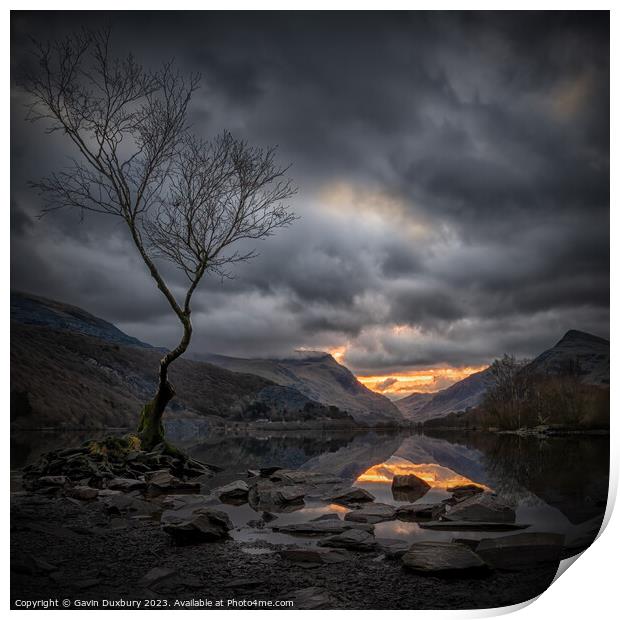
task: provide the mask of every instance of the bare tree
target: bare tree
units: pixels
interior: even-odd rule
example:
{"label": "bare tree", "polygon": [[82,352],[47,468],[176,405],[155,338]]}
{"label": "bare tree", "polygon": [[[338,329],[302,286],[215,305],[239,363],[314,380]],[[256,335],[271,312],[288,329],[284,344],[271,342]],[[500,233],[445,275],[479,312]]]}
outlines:
{"label": "bare tree", "polygon": [[[206,273],[215,272],[225,278],[231,264],[254,257],[253,251],[243,253],[230,248],[238,241],[264,239],[279,228],[289,225],[295,218],[285,202],[297,191],[275,161],[275,149],[255,148],[225,132],[209,142],[192,134],[188,122],[188,104],[199,83],[199,75],[184,76],[169,62],[156,71],[145,69],[130,55],[120,60],[110,54],[110,31],[85,31],[53,43],[33,42],[33,68],[23,71],[19,82],[30,98],[28,119],[47,121],[47,132],[62,132],[74,147],[75,156],[70,166],[33,184],[46,198],[44,213],[65,207],[120,217],[125,223],[131,238],[146,267],[183,327],[181,342],[161,359],[157,392],[141,411],[138,432],[144,450],[164,440],[162,417],[167,405],[176,393],[168,377],[169,365],[187,350],[192,335],[191,312],[192,296]],[[183,272],[187,289],[179,302],[158,267],[158,259],[166,259]]]}

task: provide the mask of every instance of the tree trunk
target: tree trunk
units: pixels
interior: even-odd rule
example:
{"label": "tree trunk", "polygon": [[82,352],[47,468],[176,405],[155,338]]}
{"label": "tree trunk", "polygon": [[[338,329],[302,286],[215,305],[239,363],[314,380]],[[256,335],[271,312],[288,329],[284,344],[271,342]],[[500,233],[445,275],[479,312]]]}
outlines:
{"label": "tree trunk", "polygon": [[164,412],[168,403],[175,395],[175,390],[173,386],[168,380],[168,366],[186,351],[191,338],[192,328],[188,308],[182,316],[184,331],[182,340],[175,349],[167,353],[165,357],[160,360],[159,382],[157,391],[153,398],[143,406],[140,415],[137,433],[141,441],[141,450],[150,451],[156,445],[165,441],[165,435],[162,420]]}
{"label": "tree trunk", "polygon": [[175,392],[174,388],[167,378],[167,365],[164,365],[165,359],[160,362],[160,373],[158,389],[153,398],[147,403],[143,407],[140,414],[139,422],[137,431],[141,441],[141,449],[148,451],[152,450],[155,445],[164,441],[164,430],[162,420],[164,412],[168,403],[174,396]]}

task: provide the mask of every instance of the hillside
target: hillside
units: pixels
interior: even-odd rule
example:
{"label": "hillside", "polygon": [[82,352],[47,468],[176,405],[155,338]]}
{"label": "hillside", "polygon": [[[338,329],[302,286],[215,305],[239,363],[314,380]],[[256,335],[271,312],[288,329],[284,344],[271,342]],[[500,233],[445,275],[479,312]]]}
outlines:
{"label": "hillside", "polygon": [[504,430],[519,430],[525,428],[544,428],[578,430],[603,430],[609,428],[610,412],[609,385],[609,342],[601,338],[571,329],[558,343],[538,356],[531,362],[515,370],[514,375],[504,374],[504,380],[498,385],[492,383],[487,389],[487,393],[478,406],[464,412],[451,413],[446,416],[430,418],[424,423],[426,427],[497,428]]}
{"label": "hillside", "polygon": [[489,369],[473,374],[447,388],[430,395],[421,395],[428,398],[420,398],[420,394],[413,394],[394,403],[400,409],[408,420],[417,423],[421,423],[431,419],[444,416],[454,411],[464,410],[478,405],[481,401],[486,390],[492,382]]}
{"label": "hillside", "polygon": [[[43,299],[14,293],[11,297],[12,307],[16,309],[11,322],[11,424],[13,428],[84,428],[133,427],[142,404],[153,395],[161,351],[143,343],[126,345],[134,340],[113,326],[79,309]],[[171,368],[171,378],[178,395],[170,404],[169,418],[207,418],[216,421],[224,419],[249,421],[259,419],[316,421],[330,419],[352,424],[351,418],[340,410],[321,405],[292,388],[279,386],[262,377],[230,371],[207,363],[180,359]],[[98,337],[85,334],[92,329]]]}
{"label": "hillside", "polygon": [[536,374],[559,375],[576,373],[584,384],[608,386],[610,379],[610,344],[608,340],[583,332],[570,329],[558,343],[535,358],[528,366],[529,370]]}
{"label": "hillside", "polygon": [[112,324],[85,311],[80,308],[52,300],[20,292],[11,292],[11,320],[22,324],[44,326],[54,329],[65,330],[84,335],[96,337],[111,343],[151,348],[150,345],[126,334]]}
{"label": "hillside", "polygon": [[[594,386],[609,387],[609,341],[599,337],[576,330],[569,330],[557,344],[542,353],[526,366],[525,370],[536,376],[556,376],[576,375],[581,384]],[[449,387],[430,395],[416,393],[394,402],[407,420],[417,423],[422,423],[432,419],[443,417],[453,412],[462,411],[478,406],[482,401],[485,393],[493,382],[490,370],[486,370],[473,374]]]}
{"label": "hillside", "polygon": [[263,377],[283,386],[295,388],[307,397],[326,405],[333,405],[349,413],[360,424],[369,426],[394,425],[403,422],[403,416],[396,406],[385,397],[364,387],[347,368],[337,363],[333,357],[326,353],[313,353],[290,359],[245,359],[209,354],[200,357],[204,360],[230,370],[249,373]]}

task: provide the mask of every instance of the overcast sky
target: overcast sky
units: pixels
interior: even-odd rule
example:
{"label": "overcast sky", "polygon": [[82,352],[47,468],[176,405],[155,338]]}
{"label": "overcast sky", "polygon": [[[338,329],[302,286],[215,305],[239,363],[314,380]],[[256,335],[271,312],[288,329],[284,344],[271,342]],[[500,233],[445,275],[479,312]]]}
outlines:
{"label": "overcast sky", "polygon": [[[609,337],[609,30],[607,13],[388,14],[384,13],[152,14],[12,14],[12,61],[19,62],[30,35],[53,38],[75,27],[112,22],[115,47],[152,66],[173,56],[181,69],[202,73],[202,86],[192,102],[194,130],[208,137],[225,128],[257,145],[279,145],[279,161],[292,164],[291,175],[301,191],[290,203],[301,220],[258,246],[260,258],[238,267],[235,281],[206,280],[196,297],[193,350],[243,356],[285,355],[300,347],[337,351],[355,373],[388,377],[420,369],[479,367],[506,351],[521,356],[534,356],[574,328]],[[62,166],[70,152],[63,135],[44,135],[44,126],[24,122],[23,95],[12,88],[12,287],[79,305],[153,345],[173,346],[181,330],[146,272],[120,223],[111,218],[64,213],[36,219],[42,204],[26,183]]]}

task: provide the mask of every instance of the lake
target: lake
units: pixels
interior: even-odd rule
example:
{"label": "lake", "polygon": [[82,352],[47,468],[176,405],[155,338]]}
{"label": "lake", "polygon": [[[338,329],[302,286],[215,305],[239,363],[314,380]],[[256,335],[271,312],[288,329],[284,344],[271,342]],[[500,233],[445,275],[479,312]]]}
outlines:
{"label": "lake", "polygon": [[[186,431],[170,439],[194,457],[224,469],[204,485],[207,490],[247,476],[247,470],[270,465],[333,474],[369,491],[380,502],[397,505],[415,502],[431,503],[450,497],[446,488],[455,484],[476,483],[500,495],[516,507],[517,522],[528,526],[524,531],[563,533],[569,549],[581,549],[594,539],[600,527],[606,507],[609,470],[609,436],[576,435],[544,438],[476,432],[419,434],[409,432],[349,431],[258,431],[248,434],[203,433],[188,439]],[[37,432],[19,432],[11,436],[11,467],[16,471],[48,450],[78,445],[86,439],[104,435],[92,432]],[[247,553],[262,553],[261,545],[252,546],[253,542],[299,543],[301,539],[278,533],[255,523],[260,516],[248,504],[224,506],[235,526],[233,538],[248,543]],[[454,537],[478,539],[482,537],[501,536],[507,533],[430,531],[415,523],[396,520],[376,524],[374,533],[379,537],[408,540],[450,540]],[[349,509],[314,498],[277,514],[273,525],[303,522],[326,513],[345,513]],[[423,497],[392,495],[391,481],[394,474],[414,473],[432,486]]]}

